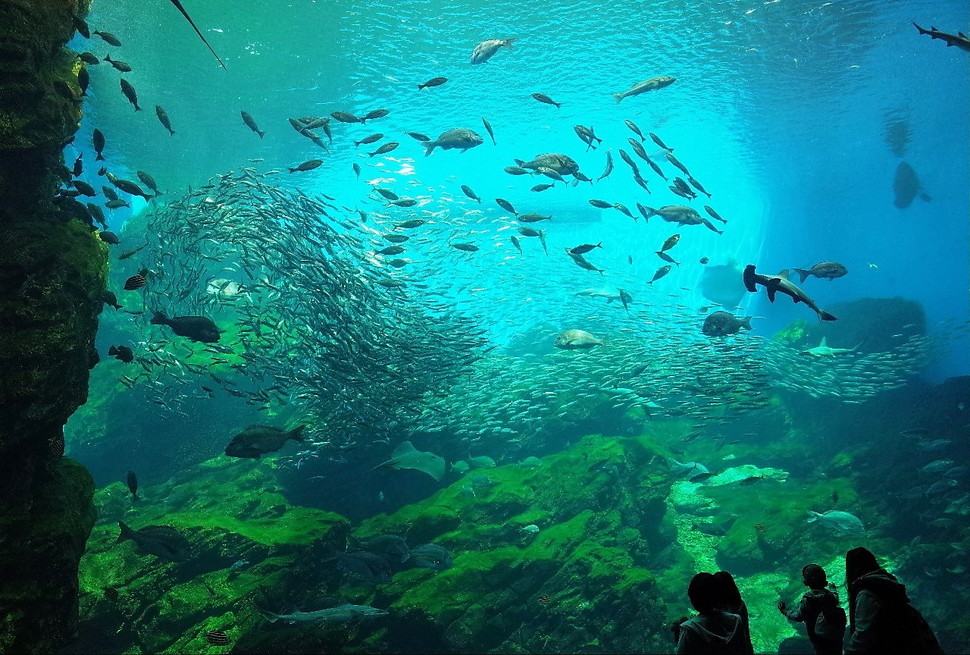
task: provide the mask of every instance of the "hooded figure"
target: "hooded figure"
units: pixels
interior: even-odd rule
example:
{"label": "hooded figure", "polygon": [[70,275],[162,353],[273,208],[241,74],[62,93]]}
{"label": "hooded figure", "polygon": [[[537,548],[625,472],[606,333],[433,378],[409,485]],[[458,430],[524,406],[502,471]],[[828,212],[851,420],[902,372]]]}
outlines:
{"label": "hooded figure", "polygon": [[679,629],[677,655],[745,655],[752,652],[750,640],[745,638],[742,619],[737,615],[716,608],[723,598],[721,583],[710,573],[702,572],[694,576],[688,587],[688,595],[694,608],[698,611],[699,615],[682,623]]}
{"label": "hooded figure", "polygon": [[880,567],[874,555],[862,547],[849,550],[846,555],[846,580],[849,590],[850,626],[851,638],[845,651],[846,655],[942,655],[943,651],[937,639],[921,614],[911,605],[904,586],[898,582],[896,578]]}

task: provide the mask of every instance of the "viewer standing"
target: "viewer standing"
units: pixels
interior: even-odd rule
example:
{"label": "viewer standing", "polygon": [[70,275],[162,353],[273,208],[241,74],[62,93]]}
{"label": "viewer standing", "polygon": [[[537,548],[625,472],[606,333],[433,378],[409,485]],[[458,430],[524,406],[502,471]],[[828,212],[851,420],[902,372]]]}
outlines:
{"label": "viewer standing", "polygon": [[721,584],[711,573],[703,572],[694,576],[688,587],[688,595],[693,606],[699,615],[682,623],[679,629],[677,655],[749,655],[752,651],[750,641],[744,640],[742,621],[738,615],[718,609],[718,604],[722,601]]}
{"label": "viewer standing", "polygon": [[805,622],[808,637],[814,648],[817,655],[841,655],[846,625],[845,611],[839,606],[838,598],[835,593],[827,589],[827,577],[823,568],[816,564],[809,564],[802,568],[803,583],[810,589],[802,597],[797,607],[793,610],[788,610],[785,601],[779,601],[778,608],[789,620]]}
{"label": "viewer standing", "polygon": [[740,637],[746,646],[746,651],[749,655],[753,655],[748,610],[741,596],[739,589],[733,576],[728,571],[720,571],[712,574],[718,584],[720,598],[717,608],[726,612],[738,615],[741,620],[741,633]]}
{"label": "viewer standing", "polygon": [[846,655],[938,655],[943,653],[941,646],[922,615],[911,605],[904,586],[898,582],[896,578],[880,567],[874,555],[862,547],[849,550],[846,555],[846,582],[849,590],[850,624],[850,640],[845,651]]}

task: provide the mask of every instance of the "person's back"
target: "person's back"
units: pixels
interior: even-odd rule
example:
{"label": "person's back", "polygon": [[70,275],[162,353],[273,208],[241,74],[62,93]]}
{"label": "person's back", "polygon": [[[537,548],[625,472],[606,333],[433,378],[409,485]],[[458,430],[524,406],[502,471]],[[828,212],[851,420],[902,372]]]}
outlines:
{"label": "person's back", "polygon": [[806,633],[817,655],[841,655],[845,629],[845,612],[840,608],[837,595],[826,588],[827,578],[824,569],[816,564],[809,564],[802,568],[803,583],[809,587],[794,610],[789,610],[783,600],[778,603],[779,610],[790,620],[806,623]]}
{"label": "person's back", "polygon": [[865,549],[857,548],[847,553],[847,580],[849,584],[851,623],[851,638],[845,651],[846,655],[937,655],[943,652],[935,636],[923,617],[910,603],[904,586],[893,576],[879,566],[871,553]]}
{"label": "person's back", "polygon": [[722,592],[717,579],[711,573],[699,573],[692,579],[688,589],[688,595],[694,608],[698,611],[700,615],[682,623],[679,629],[677,655],[745,655],[751,652],[750,640],[745,638],[742,620],[738,615],[718,609],[718,605],[722,600]]}

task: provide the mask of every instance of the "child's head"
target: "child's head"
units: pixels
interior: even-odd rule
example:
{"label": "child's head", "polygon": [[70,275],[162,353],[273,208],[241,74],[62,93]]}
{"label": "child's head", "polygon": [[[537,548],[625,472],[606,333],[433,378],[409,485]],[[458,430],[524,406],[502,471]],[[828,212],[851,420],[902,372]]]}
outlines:
{"label": "child's head", "polygon": [[802,575],[804,584],[813,590],[824,589],[827,583],[826,573],[823,568],[816,564],[808,564],[802,568]]}

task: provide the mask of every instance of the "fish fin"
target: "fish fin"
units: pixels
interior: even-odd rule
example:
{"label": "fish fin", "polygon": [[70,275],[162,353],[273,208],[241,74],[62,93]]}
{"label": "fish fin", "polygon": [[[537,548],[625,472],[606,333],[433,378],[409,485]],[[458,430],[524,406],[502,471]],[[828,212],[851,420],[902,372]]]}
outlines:
{"label": "fish fin", "polygon": [[205,38],[185,9],[179,0],[171,0],[172,4],[178,9],[189,23],[200,38],[217,60],[224,70],[228,70],[227,69],[224,63]]}
{"label": "fish fin", "polygon": [[823,310],[821,310],[819,314],[820,319],[824,321],[833,321],[837,320],[837,317]]}
{"label": "fish fin", "polygon": [[613,94],[612,94],[616,103],[619,104],[623,98],[623,95],[620,93],[615,93]]}
{"label": "fish fin", "polygon": [[168,318],[164,311],[158,311],[152,310],[154,315],[150,322],[152,324],[167,324]]}
{"label": "fish fin", "polygon": [[307,426],[305,425],[299,425],[293,429],[289,433],[289,438],[298,441],[303,442],[307,439],[302,435]]}
{"label": "fish fin", "polygon": [[808,276],[809,276],[811,272],[803,269],[796,268],[792,269],[800,276],[799,283],[803,283]]}
{"label": "fish fin", "polygon": [[273,613],[256,607],[257,612],[264,618],[269,622],[274,623],[280,619],[279,615]]}
{"label": "fish fin", "polygon": [[134,531],[126,524],[120,520],[118,524],[121,531],[115,543],[129,539],[133,538]]}
{"label": "fish fin", "polygon": [[114,346],[110,346],[108,352],[106,353],[110,356],[112,356],[118,353],[118,349]]}
{"label": "fish fin", "polygon": [[789,269],[783,269],[778,273],[778,277],[788,280],[790,276],[790,272]]}
{"label": "fish fin", "polygon": [[827,342],[826,337],[823,336],[820,343],[818,347],[821,348],[827,347]]}
{"label": "fish fin", "polygon": [[775,300],[775,296],[777,289],[777,285],[767,285],[767,295],[769,302],[773,303]]}
{"label": "fish fin", "polygon": [[392,458],[397,458],[405,454],[416,452],[416,449],[411,442],[407,440],[402,442],[396,447],[392,453]]}
{"label": "fish fin", "polygon": [[502,42],[504,46],[509,48],[510,49],[514,49],[512,46],[513,43],[518,40],[517,36],[512,38],[506,39]]}

